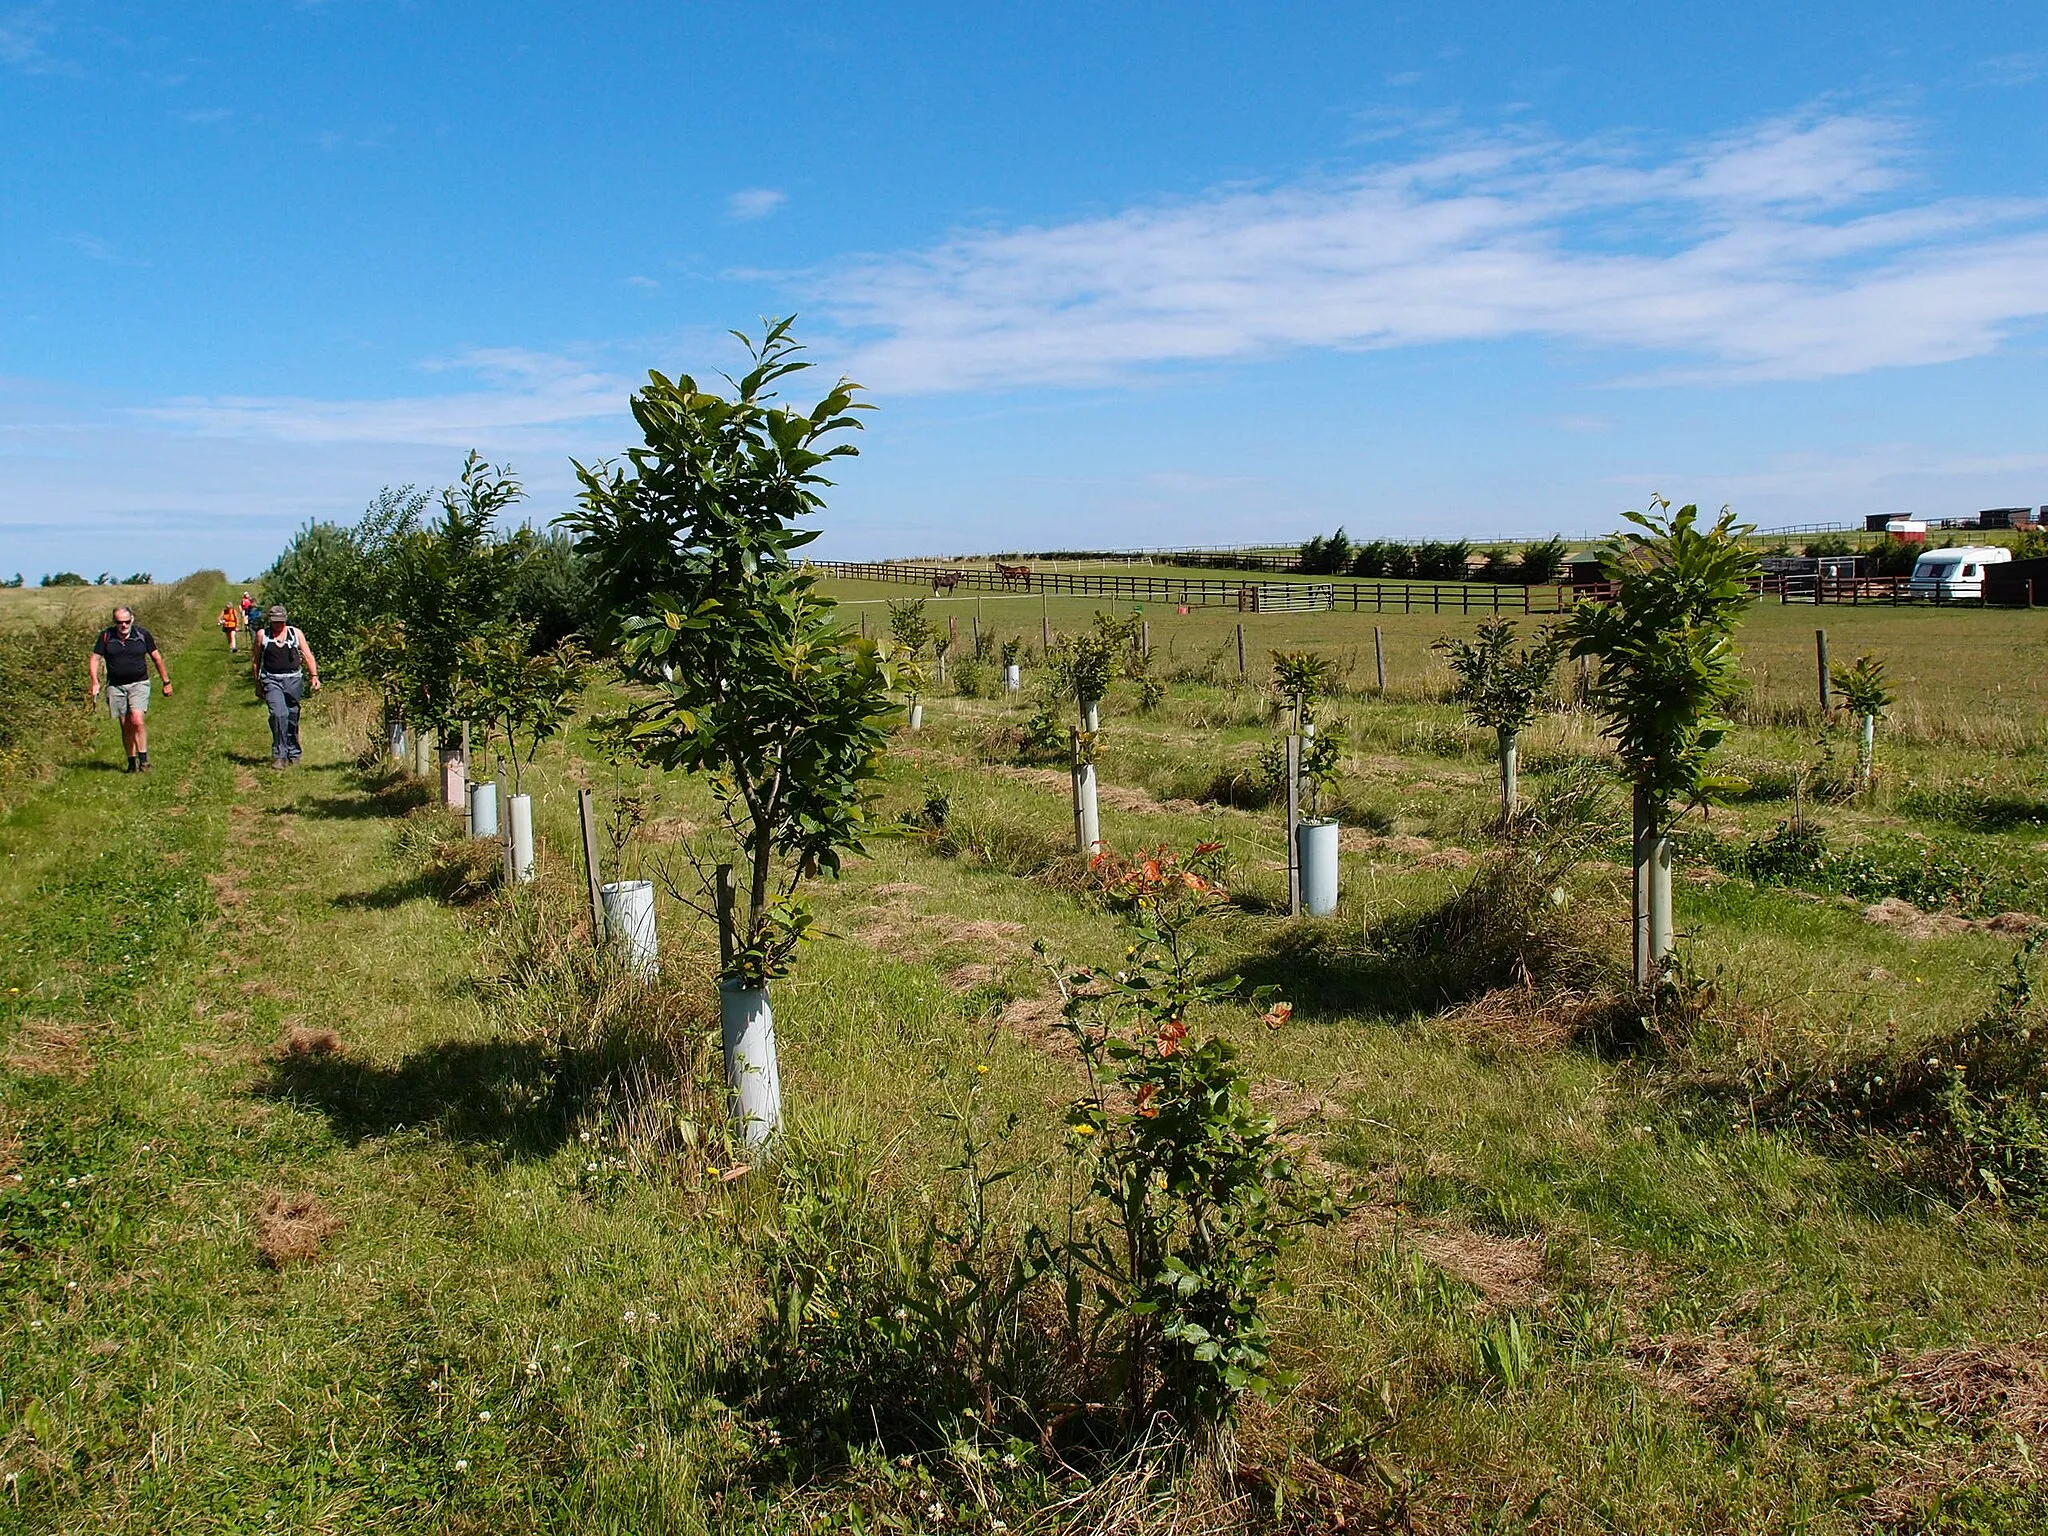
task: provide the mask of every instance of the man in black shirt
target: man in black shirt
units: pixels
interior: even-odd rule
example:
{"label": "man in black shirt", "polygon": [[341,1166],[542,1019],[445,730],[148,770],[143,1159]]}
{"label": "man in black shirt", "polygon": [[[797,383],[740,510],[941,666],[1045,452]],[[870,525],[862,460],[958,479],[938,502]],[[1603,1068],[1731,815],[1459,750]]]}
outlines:
{"label": "man in black shirt", "polygon": [[96,704],[104,688],[112,716],[121,724],[128,773],[149,770],[146,718],[150,695],[149,668],[153,663],[163,685],[164,696],[171,697],[172,686],[165,663],[150,632],[136,624],[131,610],[123,606],[113,611],[113,625],[101,632],[89,658],[92,701]]}
{"label": "man in black shirt", "polygon": [[273,769],[284,769],[300,761],[299,725],[303,698],[308,685],[314,691],[321,689],[317,661],[303,633],[289,622],[287,609],[279,604],[268,609],[267,625],[252,636],[252,675],[269,711],[273,741]]}

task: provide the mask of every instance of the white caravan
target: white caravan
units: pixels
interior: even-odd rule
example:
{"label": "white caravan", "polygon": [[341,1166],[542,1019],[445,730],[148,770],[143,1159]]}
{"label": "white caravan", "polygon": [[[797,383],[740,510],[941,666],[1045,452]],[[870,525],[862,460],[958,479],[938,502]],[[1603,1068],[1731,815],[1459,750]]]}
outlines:
{"label": "white caravan", "polygon": [[1910,595],[1938,600],[1982,599],[1987,566],[2011,562],[2012,552],[2009,548],[1993,546],[1957,546],[1925,552],[1916,561],[1909,582]]}

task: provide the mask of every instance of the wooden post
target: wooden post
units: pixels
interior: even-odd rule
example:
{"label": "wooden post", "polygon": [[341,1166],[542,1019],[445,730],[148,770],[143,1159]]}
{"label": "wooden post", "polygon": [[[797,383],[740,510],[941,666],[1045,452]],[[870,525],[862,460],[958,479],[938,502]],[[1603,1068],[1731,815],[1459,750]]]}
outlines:
{"label": "wooden post", "polygon": [[1149,629],[1149,619],[1141,619],[1140,632],[1140,655],[1149,659],[1150,652]]}
{"label": "wooden post", "polygon": [[512,822],[510,802],[506,792],[507,786],[501,765],[496,781],[500,814],[499,824],[501,841],[501,853],[506,887],[511,886],[515,882],[514,847],[512,836]]}
{"label": "wooden post", "polygon": [[1299,917],[1301,913],[1301,884],[1298,845],[1298,831],[1300,823],[1300,781],[1301,737],[1291,732],[1286,736],[1287,843],[1289,917]]}
{"label": "wooden post", "polygon": [[1383,647],[1382,632],[1378,625],[1373,629],[1377,683],[1377,692],[1384,694],[1386,686],[1386,676]]}
{"label": "wooden post", "polygon": [[1241,679],[1246,675],[1246,665],[1244,635],[1244,626],[1240,621],[1236,628],[1237,664],[1238,674]]}
{"label": "wooden post", "polygon": [[586,787],[578,790],[578,817],[592,927],[593,947],[601,947],[604,941],[604,926],[592,791]]}
{"label": "wooden post", "polygon": [[957,649],[958,632],[957,614],[948,614],[948,627],[949,639],[953,647]]}
{"label": "wooden post", "polygon": [[738,945],[735,924],[736,891],[733,865],[721,864],[715,870],[715,906],[719,935],[721,974],[731,971]]}
{"label": "wooden post", "polygon": [[859,613],[860,633],[862,638],[866,639],[868,635],[867,615],[864,607]]}
{"label": "wooden post", "polygon": [[1825,720],[1830,708],[1830,687],[1828,641],[1825,629],[1816,629],[1816,651],[1819,703],[1822,716]]}

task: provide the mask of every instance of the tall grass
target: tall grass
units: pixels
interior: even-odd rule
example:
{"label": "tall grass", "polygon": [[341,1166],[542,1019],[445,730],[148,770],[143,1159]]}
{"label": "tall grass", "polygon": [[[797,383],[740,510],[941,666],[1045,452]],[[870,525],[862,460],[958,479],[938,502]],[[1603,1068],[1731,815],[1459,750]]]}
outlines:
{"label": "tall grass", "polygon": [[[78,604],[64,609],[59,616],[16,628],[0,629],[0,810],[26,787],[50,776],[64,752],[81,750],[90,742],[97,717],[83,705],[88,693],[86,658],[108,612]],[[183,644],[227,582],[223,572],[204,570],[167,587],[141,589],[143,595],[122,597],[167,654]]]}

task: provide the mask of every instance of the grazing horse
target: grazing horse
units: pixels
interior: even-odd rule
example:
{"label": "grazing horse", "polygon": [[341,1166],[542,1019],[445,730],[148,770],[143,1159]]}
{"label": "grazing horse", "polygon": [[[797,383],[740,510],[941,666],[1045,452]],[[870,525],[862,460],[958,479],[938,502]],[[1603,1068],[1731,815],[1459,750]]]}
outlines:
{"label": "grazing horse", "polygon": [[932,576],[932,589],[935,597],[942,589],[950,594],[964,580],[964,574],[956,571],[939,573],[935,572]]}
{"label": "grazing horse", "polygon": [[997,562],[996,572],[1006,590],[1019,581],[1026,590],[1031,589],[1032,575],[1029,565],[1005,565]]}

